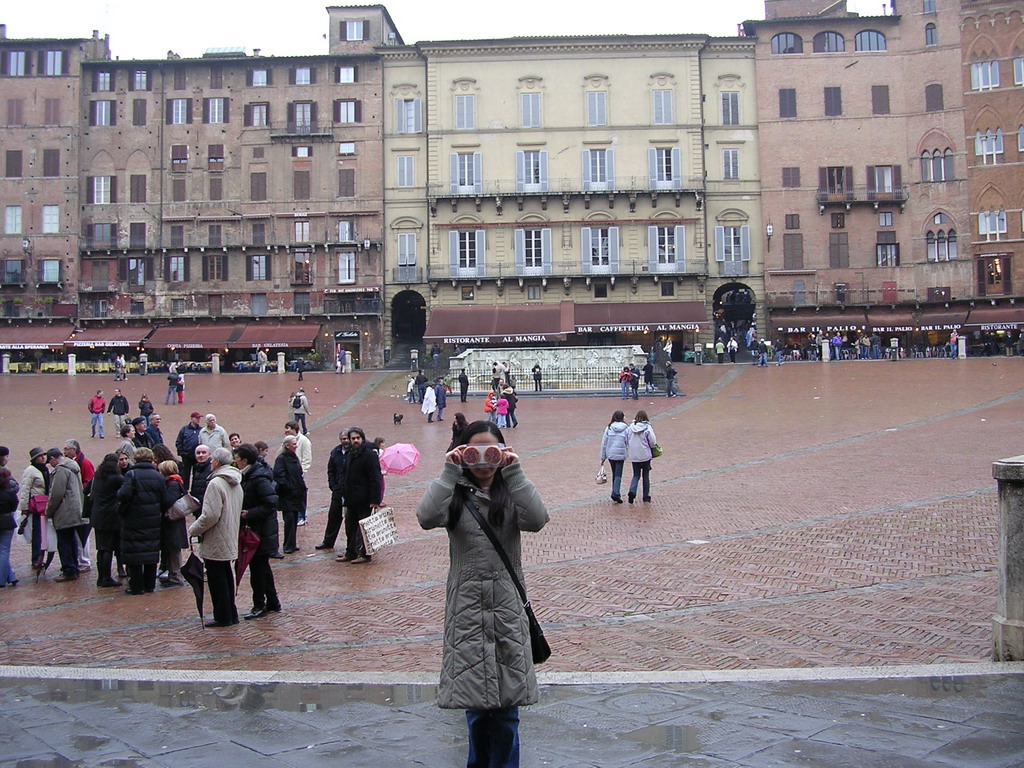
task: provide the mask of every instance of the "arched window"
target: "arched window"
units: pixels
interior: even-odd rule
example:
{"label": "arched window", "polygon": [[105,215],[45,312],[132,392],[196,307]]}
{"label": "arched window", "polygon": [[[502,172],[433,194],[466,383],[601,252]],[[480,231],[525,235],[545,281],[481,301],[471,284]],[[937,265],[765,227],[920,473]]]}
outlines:
{"label": "arched window", "polygon": [[926,235],[927,251],[927,257],[929,261],[946,261],[958,259],[957,233],[954,229],[947,230],[928,231]]}
{"label": "arched window", "polygon": [[792,33],[779,33],[772,38],[771,45],[771,54],[798,54],[803,53],[803,44],[802,39],[799,35]]}
{"label": "arched window", "polygon": [[935,24],[930,23],[925,26],[925,46],[935,46],[938,44],[937,35],[937,29]]}
{"label": "arched window", "polygon": [[928,231],[926,235],[927,251],[927,257],[928,261],[937,261],[936,237],[934,231]]}
{"label": "arched window", "polygon": [[1018,134],[1018,152],[1024,152],[1024,125],[1019,127]]}
{"label": "arched window", "polygon": [[954,179],[954,153],[950,147],[943,150],[936,149],[932,152],[925,150],[921,156],[921,173],[923,182],[935,182],[948,181]]}
{"label": "arched window", "polygon": [[950,229],[947,234],[947,257],[951,260],[958,258],[958,254],[957,235],[955,230]]}
{"label": "arched window", "polygon": [[953,180],[955,177],[955,173],[954,154],[951,148],[947,148],[943,154],[943,176],[944,180]]}
{"label": "arched window", "polygon": [[1003,135],[1000,128],[993,132],[990,128],[983,133],[980,130],[976,132],[976,156],[980,158],[983,164],[987,165],[992,164],[998,164],[1003,153],[1004,149]]}
{"label": "arched window", "polygon": [[933,181],[933,169],[932,165],[933,161],[933,157],[931,152],[925,150],[921,156],[921,172],[922,182],[929,182]]}
{"label": "arched window", "polygon": [[886,51],[886,39],[883,33],[873,30],[865,30],[858,33],[855,37],[855,47],[857,51]]}
{"label": "arched window", "polygon": [[845,52],[845,42],[844,38],[840,33],[828,31],[817,34],[813,39],[813,52]]}

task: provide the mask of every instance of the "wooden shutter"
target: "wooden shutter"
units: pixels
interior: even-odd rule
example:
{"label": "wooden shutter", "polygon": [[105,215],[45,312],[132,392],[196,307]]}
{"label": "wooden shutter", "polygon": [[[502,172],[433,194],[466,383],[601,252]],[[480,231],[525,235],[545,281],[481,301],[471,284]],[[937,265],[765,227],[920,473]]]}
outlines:
{"label": "wooden shutter", "polygon": [[118,102],[113,100],[108,101],[109,107],[109,125],[114,127],[117,123],[117,110]]}
{"label": "wooden shutter", "polygon": [[715,257],[717,262],[725,262],[725,226],[715,226]]}
{"label": "wooden shutter", "polygon": [[309,66],[310,82],[311,86],[312,85],[317,83],[317,66]]}
{"label": "wooden shutter", "polygon": [[229,111],[230,107],[230,99],[225,97],[223,100],[223,123],[229,123],[230,117]]}
{"label": "wooden shutter", "polygon": [[355,169],[345,169],[339,169],[339,197],[355,197]]}
{"label": "wooden shutter", "polygon": [[62,52],[62,61],[61,74],[66,75],[70,73],[70,51],[66,50]]}
{"label": "wooden shutter", "polygon": [[205,255],[201,257],[202,265],[202,279],[204,283],[209,281],[209,260],[211,257]]}
{"label": "wooden shutter", "polygon": [[458,192],[459,180],[459,157],[457,153],[450,153],[450,179],[451,181],[450,190],[453,195]]}
{"label": "wooden shutter", "polygon": [[186,123],[191,124],[193,120],[193,100],[190,98],[186,100]]}
{"label": "wooden shutter", "polygon": [[210,106],[212,99],[210,98],[203,98],[203,113],[202,120],[204,124],[208,124],[210,121]]}
{"label": "wooden shutter", "polygon": [[312,102],[310,106],[310,117],[312,130],[315,131],[317,130],[318,122],[318,106],[317,102]]}
{"label": "wooden shutter", "polygon": [[221,257],[221,269],[222,279],[226,282],[229,278],[229,265],[230,261],[228,253],[224,253]]}
{"label": "wooden shutter", "polygon": [[619,239],[619,227],[609,227],[609,259],[610,269],[613,273],[619,271],[619,252],[620,248]]}
{"label": "wooden shutter", "polygon": [[647,227],[648,249],[648,255],[649,267],[651,271],[655,271],[658,266],[658,227],[652,225]]}
{"label": "wooden shutter", "polygon": [[581,260],[583,271],[588,274],[592,271],[591,244],[592,233],[590,227],[583,227],[581,230]]}
{"label": "wooden shutter", "polygon": [[872,110],[874,115],[884,115],[890,113],[889,90],[888,85],[876,85],[871,87],[872,101]]}
{"label": "wooden shutter", "polygon": [[164,278],[165,282],[172,282],[171,265],[172,257],[168,256],[164,258]]}
{"label": "wooden shutter", "polygon": [[682,271],[686,255],[686,230],[685,226],[676,226],[674,228],[676,255],[676,263]]}
{"label": "wooden shutter", "polygon": [[361,101],[357,99],[354,103],[354,120],[357,124],[362,122]]}
{"label": "wooden shutter", "polygon": [[548,154],[547,150],[541,150],[539,154],[540,176],[540,183],[543,191],[547,191],[548,185]]}
{"label": "wooden shutter", "polygon": [[289,85],[296,85],[296,68],[292,67],[289,70]]}
{"label": "wooden shutter", "polygon": [[185,282],[190,282],[190,268],[191,256],[187,255],[182,256],[184,269],[184,278]]}
{"label": "wooden shutter", "polygon": [[117,176],[110,176],[110,203],[118,203],[117,194]]}
{"label": "wooden shutter", "polygon": [[147,121],[147,101],[144,99],[133,99],[133,126],[144,126]]}
{"label": "wooden shutter", "polygon": [[310,197],[310,171],[303,170],[293,171],[293,197],[297,200],[308,200]]}
{"label": "wooden shutter", "polygon": [[828,190],[828,171],[827,167],[819,167],[819,178],[818,187],[820,192],[824,192]]}
{"label": "wooden shutter", "polygon": [[986,261],[980,258],[977,262],[977,293],[980,298],[986,295],[987,280],[986,277]]}
{"label": "wooden shutter", "polygon": [[43,175],[47,177],[55,177],[60,175],[60,149],[45,149],[43,153]]}
{"label": "wooden shutter", "polygon": [[550,274],[552,269],[553,248],[552,245],[552,230],[549,228],[543,228],[541,232],[542,258],[542,269],[545,274]]}
{"label": "wooden shutter", "polygon": [[95,177],[87,176],[86,179],[86,190],[87,204],[95,204]]}
{"label": "wooden shutter", "polygon": [[893,191],[898,196],[901,191],[902,187],[902,169],[900,165],[894,165],[892,168],[892,177]]}
{"label": "wooden shutter", "polygon": [[168,99],[165,104],[165,124],[171,125],[173,120],[173,105],[174,101],[172,99]]}
{"label": "wooden shutter", "polygon": [[787,233],[783,235],[783,243],[784,269],[803,269],[803,235],[798,233]]}
{"label": "wooden shutter", "polygon": [[480,229],[475,231],[477,266],[477,275],[481,277],[486,276],[486,233],[484,229]]}
{"label": "wooden shutter", "polygon": [[750,261],[751,256],[750,241],[750,226],[740,226],[740,236],[741,258],[742,261]]}
{"label": "wooden shutter", "polygon": [[344,100],[336,99],[333,103],[333,120],[336,124],[341,122],[341,106]]}
{"label": "wooden shutter", "polygon": [[474,179],[474,191],[478,194],[482,192],[482,154],[476,151],[473,155]]}
{"label": "wooden shutter", "polygon": [[854,185],[853,180],[853,166],[846,166],[845,169],[843,183],[843,189],[846,193],[848,199],[852,198]]}
{"label": "wooden shutter", "polygon": [[681,150],[677,147],[671,148],[672,181],[673,189],[681,189]]}
{"label": "wooden shutter", "polygon": [[522,192],[525,185],[526,168],[525,170],[525,151],[516,151],[516,192]]}
{"label": "wooden shutter", "polygon": [[525,261],[525,229],[514,229],[514,252],[516,275],[524,275],[526,266]]}
{"label": "wooden shutter", "polygon": [[250,199],[254,201],[262,201],[267,199],[267,177],[266,173],[250,173]]}
{"label": "wooden shutter", "polygon": [[450,273],[452,277],[458,276],[459,260],[459,244],[458,240],[459,234],[456,230],[449,231],[449,255]]}
{"label": "wooden shutter", "polygon": [[649,183],[652,189],[656,187],[658,175],[657,172],[657,150],[654,148],[649,148],[648,151],[649,179]]}
{"label": "wooden shutter", "polygon": [[870,165],[866,167],[866,169],[868,199],[873,200],[876,195],[876,185],[875,166]]}
{"label": "wooden shutter", "polygon": [[127,282],[128,278],[128,259],[118,259],[118,273],[120,282]]}
{"label": "wooden shutter", "polygon": [[266,81],[268,87],[273,85],[273,69],[269,65],[266,69]]}
{"label": "wooden shutter", "polygon": [[592,182],[591,171],[591,150],[582,150],[582,172],[583,190],[588,191]]}
{"label": "wooden shutter", "polygon": [[252,127],[252,104],[246,104],[243,108],[243,125],[246,127]]}
{"label": "wooden shutter", "polygon": [[363,31],[362,29],[363,40],[368,41],[370,40],[371,31],[370,30],[370,22],[367,20],[362,21]]}

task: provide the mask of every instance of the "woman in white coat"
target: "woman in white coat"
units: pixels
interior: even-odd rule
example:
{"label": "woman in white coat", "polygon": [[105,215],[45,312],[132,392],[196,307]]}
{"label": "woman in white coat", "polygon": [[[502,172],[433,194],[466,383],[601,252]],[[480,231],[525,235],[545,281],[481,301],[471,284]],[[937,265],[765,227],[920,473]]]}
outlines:
{"label": "woman in white coat", "polygon": [[649,471],[653,454],[653,447],[657,442],[654,431],[649,422],[648,417],[645,411],[639,410],[636,415],[633,422],[627,431],[627,449],[628,457],[632,464],[633,473],[628,494],[628,503],[633,504],[636,497],[639,483],[641,477],[643,482],[642,497],[643,502],[651,502]]}
{"label": "woman in white coat", "polygon": [[433,387],[428,386],[425,390],[421,407],[421,412],[427,416],[428,423],[432,423],[434,414],[436,411],[436,394]]}

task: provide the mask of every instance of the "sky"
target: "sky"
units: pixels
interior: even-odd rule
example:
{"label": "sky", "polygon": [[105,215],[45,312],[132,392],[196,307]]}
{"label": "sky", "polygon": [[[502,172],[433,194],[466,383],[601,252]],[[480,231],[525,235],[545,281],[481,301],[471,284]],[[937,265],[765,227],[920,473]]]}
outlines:
{"label": "sky", "polygon": [[[197,57],[211,47],[244,47],[248,53],[258,47],[263,55],[327,54],[327,4],[324,0],[294,0],[262,6],[249,0],[174,0],[165,4],[132,0],[47,0],[41,7],[25,1],[7,0],[0,14],[9,38],[89,38],[94,30],[110,36],[112,55],[117,58],[163,58],[169,49],[186,58]],[[483,4],[476,0],[393,0],[384,3],[406,44],[419,41],[573,34],[655,34],[659,33],[736,35],[739,21],[763,18],[763,0],[676,0],[672,3],[644,4],[651,11],[637,14],[628,7],[573,0],[517,0],[507,5],[495,4],[482,13]],[[884,0],[849,0],[849,9],[867,15],[881,14]],[[370,4],[338,1],[336,5]]]}

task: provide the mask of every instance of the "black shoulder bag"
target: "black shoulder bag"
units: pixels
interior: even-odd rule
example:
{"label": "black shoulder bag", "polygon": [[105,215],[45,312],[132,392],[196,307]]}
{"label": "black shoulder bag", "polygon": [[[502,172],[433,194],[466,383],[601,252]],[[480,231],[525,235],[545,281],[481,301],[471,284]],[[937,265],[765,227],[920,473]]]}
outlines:
{"label": "black shoulder bag", "polygon": [[534,664],[541,664],[551,656],[551,649],[545,638],[541,627],[535,616],[523,586],[516,573],[512,564],[493,531],[481,515],[478,507],[475,503],[467,502],[467,506],[498,554],[507,570],[523,602],[529,624],[532,658]]}

